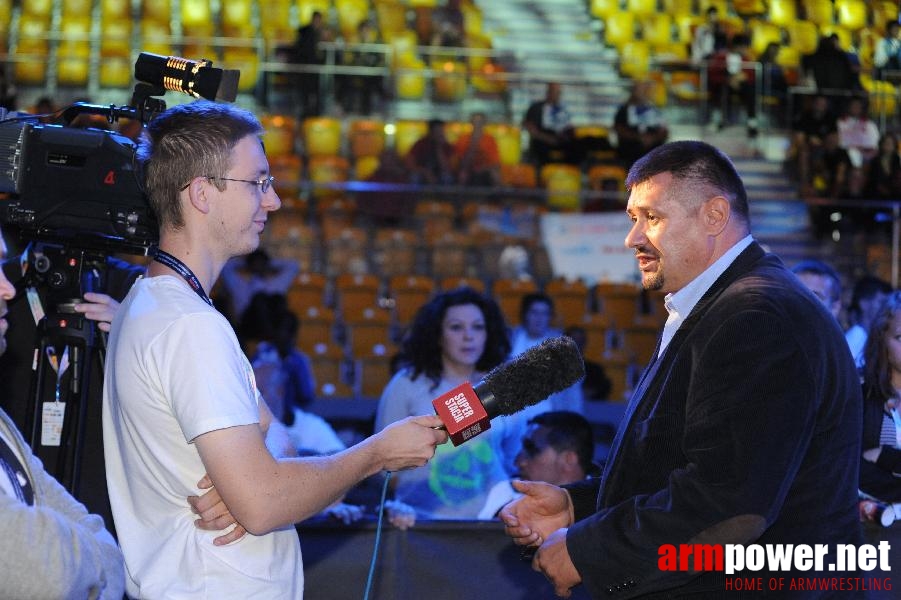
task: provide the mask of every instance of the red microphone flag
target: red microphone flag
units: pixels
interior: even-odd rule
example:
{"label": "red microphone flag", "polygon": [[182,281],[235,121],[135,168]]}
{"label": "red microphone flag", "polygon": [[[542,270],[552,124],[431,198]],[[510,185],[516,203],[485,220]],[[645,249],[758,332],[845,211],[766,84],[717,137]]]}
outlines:
{"label": "red microphone flag", "polygon": [[458,446],[464,442],[490,428],[490,419],[472,385],[468,383],[463,383],[442,395],[432,401],[433,406],[437,414],[441,419],[454,446]]}

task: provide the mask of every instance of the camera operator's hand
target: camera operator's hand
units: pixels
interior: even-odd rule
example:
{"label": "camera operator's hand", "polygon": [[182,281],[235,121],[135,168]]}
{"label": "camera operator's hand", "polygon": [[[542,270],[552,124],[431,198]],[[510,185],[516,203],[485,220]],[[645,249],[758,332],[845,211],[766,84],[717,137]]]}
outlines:
{"label": "camera operator's hand", "polygon": [[108,295],[102,293],[86,292],[84,295],[85,302],[76,304],[74,308],[76,312],[84,314],[86,318],[97,321],[97,325],[100,330],[106,332],[110,332],[110,324],[120,304]]}

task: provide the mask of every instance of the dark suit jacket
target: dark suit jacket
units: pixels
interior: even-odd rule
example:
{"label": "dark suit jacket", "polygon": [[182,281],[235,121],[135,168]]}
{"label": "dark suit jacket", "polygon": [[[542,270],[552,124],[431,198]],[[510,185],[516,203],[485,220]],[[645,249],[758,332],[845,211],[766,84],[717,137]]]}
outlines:
{"label": "dark suit jacket", "polygon": [[[567,548],[589,592],[596,598],[627,598],[645,595],[720,597],[725,593],[723,573],[663,572],[658,567],[660,545],[685,543],[830,544],[830,557],[835,560],[835,543],[861,543],[857,498],[861,421],[860,388],[852,359],[838,323],[779,260],[754,243],[737,258],[691,311],[661,357],[649,366],[634,393],[611,450],[598,495],[586,485],[571,488],[577,521],[568,531]],[[757,515],[765,520],[763,535],[736,516]],[[741,577],[768,577],[771,573],[743,571]],[[854,592],[835,592],[842,598],[855,597]],[[815,592],[801,592],[798,597],[818,597]],[[771,575],[789,578],[790,572]],[[848,575],[825,572],[819,576]]]}

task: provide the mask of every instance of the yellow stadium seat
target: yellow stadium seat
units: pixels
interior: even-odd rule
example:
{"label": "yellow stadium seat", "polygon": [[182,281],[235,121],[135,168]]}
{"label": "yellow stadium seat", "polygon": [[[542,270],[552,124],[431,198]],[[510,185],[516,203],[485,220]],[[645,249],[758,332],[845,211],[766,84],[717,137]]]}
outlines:
{"label": "yellow stadium seat", "polygon": [[624,12],[610,14],[606,17],[604,27],[604,40],[607,45],[617,48],[622,48],[623,45],[635,39],[635,17],[632,13]]}
{"label": "yellow stadium seat", "polygon": [[331,117],[308,117],[303,120],[301,129],[303,138],[304,152],[307,156],[331,156],[341,154],[342,144],[342,123],[339,119]]}
{"label": "yellow stadium seat", "polygon": [[142,0],[141,5],[142,22],[153,21],[160,23],[165,23],[167,27],[172,18],[171,13],[171,0]]}
{"label": "yellow stadium seat", "polygon": [[209,0],[181,0],[181,18],[182,26],[189,29],[205,27],[212,21],[212,12]]}
{"label": "yellow stadium seat", "polygon": [[402,158],[406,156],[412,146],[421,138],[426,135],[428,128],[427,122],[423,120],[408,120],[399,120],[395,123],[394,144],[394,148],[398,155]]}
{"label": "yellow stadium seat", "polygon": [[620,63],[620,72],[624,77],[628,77],[634,79],[641,79],[646,78],[650,70],[650,58],[651,52],[650,45],[646,42],[642,40],[635,40],[624,44],[621,48]]}
{"label": "yellow stadium seat", "polygon": [[765,0],[732,0],[732,6],[738,16],[747,17],[757,16],[765,14],[767,10],[767,6]]}
{"label": "yellow stadium seat", "polygon": [[387,40],[392,34],[405,31],[408,29],[406,9],[405,5],[399,2],[393,1],[380,1],[375,3],[376,18],[380,34],[382,38]]}
{"label": "yellow stadium seat", "polygon": [[626,0],[626,4],[625,9],[637,17],[645,17],[657,14],[659,14],[657,3],[657,0]]}
{"label": "yellow stadium seat", "polygon": [[769,23],[782,27],[787,27],[797,20],[797,14],[795,0],[770,0],[767,14]]}
{"label": "yellow stadium seat", "polygon": [[252,37],[253,28],[252,21],[252,16],[253,2],[250,0],[230,0],[222,3],[220,13],[220,18],[223,34],[227,36],[236,37]]}
{"label": "yellow stadium seat", "polygon": [[271,158],[295,154],[295,144],[297,133],[297,121],[293,117],[282,115],[265,114],[259,117],[264,130],[262,138],[266,154]]}
{"label": "yellow stadium seat", "polygon": [[348,179],[349,167],[348,162],[345,158],[338,156],[320,156],[311,156],[308,166],[309,179],[312,184],[320,187],[313,192],[314,197],[320,198],[340,196],[344,191],[340,189],[329,189],[327,184],[334,184],[345,183]]}
{"label": "yellow stadium seat", "polygon": [[292,4],[290,0],[269,0],[266,4],[266,9],[260,11],[260,29],[263,36],[267,42],[289,43],[295,40],[296,33],[291,24]]}
{"label": "yellow stadium seat", "polygon": [[642,39],[656,49],[667,46],[673,42],[673,21],[671,16],[666,13],[658,13],[656,14],[648,15],[641,19],[640,24],[640,28],[642,32]]}
{"label": "yellow stadium seat", "polygon": [[547,191],[547,206],[551,208],[566,211],[578,211],[581,207],[580,193],[582,188],[582,174],[580,169],[574,165],[559,163],[547,163],[540,169],[540,177],[542,184]]}
{"label": "yellow stadium seat", "polygon": [[461,6],[464,19],[464,30],[467,34],[479,34],[483,33],[483,16],[481,10],[476,4],[469,2],[463,2]]}
{"label": "yellow stadium seat", "polygon": [[511,165],[518,164],[522,157],[522,132],[520,126],[503,123],[489,123],[485,125],[485,132],[491,135],[497,143],[501,164]]}
{"label": "yellow stadium seat", "polygon": [[699,0],[698,5],[698,10],[701,15],[705,15],[707,10],[712,7],[717,8],[720,18],[726,18],[730,13],[730,4],[731,0]]}
{"label": "yellow stadium seat", "polygon": [[24,16],[35,17],[45,21],[49,21],[53,7],[53,0],[29,0],[22,3],[22,15]]}
{"label": "yellow stadium seat", "polygon": [[63,19],[77,18],[84,17],[89,17],[92,11],[93,3],[91,0],[62,0],[61,4],[62,8],[61,15]]}
{"label": "yellow stadium seat", "polygon": [[749,29],[752,53],[759,56],[771,42],[780,43],[782,38],[782,31],[780,27],[771,23],[761,20],[754,19],[750,22]]}
{"label": "yellow stadium seat", "polygon": [[130,0],[101,0],[101,16],[105,19],[114,19],[131,20],[132,14],[131,4]]}
{"label": "yellow stadium seat", "polygon": [[61,85],[83,86],[87,84],[89,72],[90,50],[90,44],[89,40],[91,25],[89,17],[72,17],[63,21],[60,26],[63,39],[57,48],[57,82]]}
{"label": "yellow stadium seat", "polygon": [[123,88],[131,86],[134,82],[133,73],[133,61],[129,58],[121,56],[112,56],[101,59],[99,66],[99,79],[101,87],[110,88]]}
{"label": "yellow stadium seat", "polygon": [[675,19],[681,16],[695,16],[696,14],[693,0],[663,0],[662,5],[662,12],[668,14]]}
{"label": "yellow stadium seat", "polygon": [[605,19],[614,14],[622,11],[622,4],[620,0],[591,0],[590,5],[590,14],[596,18]]}
{"label": "yellow stadium seat", "polygon": [[835,24],[835,19],[834,8],[832,0],[802,0],[802,5],[806,14],[806,19],[814,23],[820,27],[830,26]]}
{"label": "yellow stadium seat", "polygon": [[363,156],[355,160],[354,165],[354,179],[358,181],[365,181],[377,170],[380,164],[380,160],[379,157],[373,156]]}
{"label": "yellow stadium seat", "polygon": [[240,71],[240,75],[238,85],[238,91],[242,93],[251,93],[256,87],[259,75],[259,58],[255,49],[247,47],[225,47],[222,52],[222,64],[218,67],[230,69],[236,69]]}
{"label": "yellow stadium seat", "polygon": [[171,33],[170,26],[168,21],[159,21],[152,19],[145,19],[141,21],[142,41],[142,50],[147,52],[166,56],[173,55],[172,46],[169,37]]}
{"label": "yellow stadium seat", "polygon": [[837,17],[837,21],[839,25],[853,31],[857,31],[867,26],[868,14],[867,3],[862,0],[836,0],[835,7]]}
{"label": "yellow stadium seat", "polygon": [[426,86],[425,67],[425,63],[416,57],[411,56],[401,57],[400,64],[397,65],[394,76],[395,80],[395,91],[398,98],[406,100],[418,100],[424,97]]}
{"label": "yellow stadium seat", "polygon": [[101,31],[102,35],[100,43],[100,54],[102,58],[119,57],[131,58],[131,48],[132,26],[131,21],[112,17],[104,16],[101,22]]}
{"label": "yellow stadium seat", "polygon": [[359,24],[368,18],[370,7],[368,0],[334,0],[334,6],[337,14],[339,30],[344,38],[350,40],[355,40]]}
{"label": "yellow stadium seat", "polygon": [[800,54],[804,55],[813,53],[816,49],[819,42],[819,32],[817,26],[809,21],[801,20],[797,20],[784,27],[788,34],[789,43],[792,47],[796,48]]}
{"label": "yellow stadium seat", "polygon": [[877,31],[884,32],[886,28],[887,23],[893,21],[897,21],[899,17],[899,9],[898,2],[889,0],[880,0],[882,1],[869,2],[873,22],[873,26]]}

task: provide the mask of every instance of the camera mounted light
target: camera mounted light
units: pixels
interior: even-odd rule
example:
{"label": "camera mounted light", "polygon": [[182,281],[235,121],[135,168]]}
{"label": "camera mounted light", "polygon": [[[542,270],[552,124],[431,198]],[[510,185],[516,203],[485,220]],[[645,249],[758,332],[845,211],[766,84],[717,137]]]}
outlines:
{"label": "camera mounted light", "polygon": [[196,98],[203,98],[214,101],[234,101],[237,96],[240,71],[236,70],[213,68],[211,61],[204,59],[196,61],[174,56],[163,56],[145,52],[141,52],[135,64],[135,76],[137,80],[172,91],[182,92]]}

